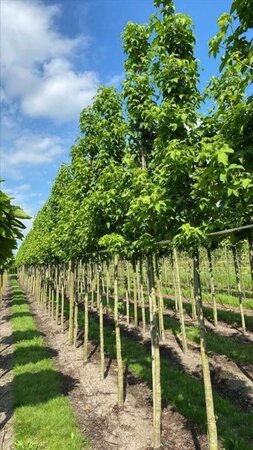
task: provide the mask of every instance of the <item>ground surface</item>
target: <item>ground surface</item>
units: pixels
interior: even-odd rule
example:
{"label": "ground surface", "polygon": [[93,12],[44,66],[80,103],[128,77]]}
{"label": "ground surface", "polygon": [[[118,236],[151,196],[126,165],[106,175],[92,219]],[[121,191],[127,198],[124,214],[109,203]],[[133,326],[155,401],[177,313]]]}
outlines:
{"label": "ground surface", "polygon": [[[78,349],[68,345],[67,331],[62,333],[59,326],[53,321],[33,299],[28,298],[31,310],[40,330],[44,336],[45,344],[53,350],[55,366],[62,375],[63,385],[63,394],[68,396],[73,407],[80,428],[90,440],[92,449],[147,450],[151,448],[152,436],[152,397],[150,389],[130,373],[125,373],[125,387],[126,399],[124,407],[119,410],[116,405],[117,397],[117,369],[114,361],[106,358],[105,380],[100,380],[99,361],[99,355],[96,343],[90,343],[90,355],[88,364],[83,365],[82,345],[80,340]],[[11,343],[10,306],[10,298],[8,294],[1,309],[1,327],[0,352],[1,362],[0,383],[0,418],[2,430],[0,436],[0,449],[10,450],[13,442],[11,424],[11,384],[12,378],[11,363],[13,348]],[[223,355],[211,354],[210,360],[215,387],[241,406],[252,409],[253,400],[253,372],[252,367],[240,366]],[[207,438],[181,415],[168,405],[163,411],[162,430],[162,448],[173,450],[207,450]],[[172,365],[177,365],[180,360],[180,368],[194,376],[201,377],[201,366],[197,346],[191,345],[190,351],[184,356],[175,335],[171,332],[166,330],[166,338],[161,351],[167,352]],[[252,341],[252,332],[243,338],[236,329],[221,323],[215,332],[222,334]],[[131,325],[127,332],[139,333]],[[68,379],[74,380],[70,390],[68,384]],[[124,321],[123,316],[120,324],[124,327]]]}
{"label": "ground surface", "polygon": [[[101,381],[99,373],[99,358],[96,344],[90,344],[90,355],[89,364],[83,366],[82,347],[76,349],[68,345],[68,337],[66,332],[62,333],[57,325],[48,316],[36,302],[30,299],[30,304],[40,329],[45,335],[46,343],[57,352],[55,362],[60,372],[75,379],[75,385],[69,394],[73,406],[80,426],[91,441],[92,449],[143,450],[151,449],[152,435],[152,416],[151,393],[144,383],[141,383],[130,374],[127,375],[126,399],[124,407],[120,410],[116,407],[117,395],[117,379],[115,363],[110,360],[106,359],[106,378]],[[184,417],[169,407],[163,410],[163,427],[162,435],[163,449],[178,450],[207,450],[206,436],[197,432],[193,425],[188,423]]]}
{"label": "ground surface", "polygon": [[13,376],[11,369],[13,348],[11,336],[11,324],[9,318],[11,313],[10,300],[10,292],[8,292],[0,309],[0,450],[10,450],[12,447],[13,437],[11,424],[12,410],[11,406],[12,402],[12,391],[11,387]]}

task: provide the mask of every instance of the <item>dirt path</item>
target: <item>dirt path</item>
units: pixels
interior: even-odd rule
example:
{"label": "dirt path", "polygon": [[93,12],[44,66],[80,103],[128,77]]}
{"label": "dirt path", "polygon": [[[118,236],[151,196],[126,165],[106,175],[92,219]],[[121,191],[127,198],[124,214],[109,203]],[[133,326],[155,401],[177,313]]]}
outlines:
{"label": "dirt path", "polygon": [[[117,376],[115,362],[107,359],[106,379],[101,380],[99,374],[99,362],[95,344],[90,346],[91,357],[88,364],[84,367],[82,356],[82,346],[76,349],[68,345],[67,333],[62,333],[59,328],[38,305],[35,301],[29,299],[31,308],[40,329],[46,335],[45,339],[47,344],[56,351],[55,364],[62,373],[75,379],[76,383],[73,390],[68,394],[72,403],[77,418],[81,428],[89,438],[91,442],[91,448],[95,450],[108,450],[112,449],[123,450],[147,450],[151,448],[152,438],[152,418],[151,393],[145,384],[136,379],[130,374],[128,378],[126,399],[124,407],[120,410],[116,407],[117,391]],[[206,436],[200,433],[182,416],[172,408],[168,407],[163,410],[162,439],[163,449],[178,450],[207,450]]]}
{"label": "dirt path", "polygon": [[12,384],[13,374],[11,369],[12,367],[12,358],[13,348],[11,336],[12,332],[10,318],[11,314],[10,299],[11,294],[9,290],[6,296],[0,309],[0,450],[12,450],[13,436],[11,423],[12,411],[11,404],[12,406]]}

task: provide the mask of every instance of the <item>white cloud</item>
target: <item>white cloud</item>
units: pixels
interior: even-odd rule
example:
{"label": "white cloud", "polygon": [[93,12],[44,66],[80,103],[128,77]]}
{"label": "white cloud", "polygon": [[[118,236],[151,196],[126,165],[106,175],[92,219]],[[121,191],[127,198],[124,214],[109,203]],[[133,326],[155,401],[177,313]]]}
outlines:
{"label": "white cloud", "polygon": [[32,134],[28,132],[25,132],[16,138],[12,148],[2,149],[1,154],[1,175],[3,178],[7,175],[15,179],[21,179],[22,175],[20,169],[23,167],[33,166],[51,163],[63,154],[65,150],[61,138],[57,136],[44,136],[40,134]]}
{"label": "white cloud", "polygon": [[[12,204],[15,204],[19,206],[25,210],[29,215],[33,216],[35,213],[37,209],[36,204],[38,203],[38,199],[41,199],[41,193],[38,193],[31,190],[31,186],[29,184],[25,183],[25,184],[18,185],[11,188],[5,188],[5,192],[11,197],[12,197]],[[26,219],[29,220],[31,219]]]}
{"label": "white cloud", "polygon": [[69,38],[57,31],[56,20],[60,13],[60,7],[55,5],[48,6],[33,0],[7,0],[1,2],[2,36],[1,42],[2,66],[2,76],[3,82],[2,95],[5,101],[19,100],[22,111],[26,114],[33,117],[47,117],[61,121],[77,119],[81,109],[88,104],[95,93],[98,83],[97,74],[90,72],[78,73],[71,62],[73,56],[78,50],[86,48],[90,39],[84,36],[79,36],[75,38]]}
{"label": "white cloud", "polygon": [[124,79],[124,73],[120,73],[122,74],[115,75],[111,77],[107,84],[111,86],[112,85],[117,87],[121,86],[122,83]]}
{"label": "white cloud", "polygon": [[39,90],[33,90],[26,96],[22,102],[22,107],[25,114],[32,116],[40,116],[49,117],[56,120],[67,120],[78,116],[84,106],[88,104],[95,93],[98,82],[97,76],[93,72],[89,72],[78,74],[73,71],[70,64],[65,60],[54,59],[49,63],[44,66],[43,80],[41,81]]}

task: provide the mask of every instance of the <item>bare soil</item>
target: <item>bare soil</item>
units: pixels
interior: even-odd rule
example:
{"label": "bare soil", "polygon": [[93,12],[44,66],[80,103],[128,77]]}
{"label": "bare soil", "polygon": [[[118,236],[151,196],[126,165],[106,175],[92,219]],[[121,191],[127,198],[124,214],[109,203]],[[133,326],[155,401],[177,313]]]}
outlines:
{"label": "bare soil", "polygon": [[11,314],[10,305],[10,291],[8,291],[6,296],[4,297],[3,302],[0,308],[0,450],[12,450],[13,434],[11,422],[12,414],[12,382],[13,378],[12,367],[12,359],[13,347],[11,335],[12,333],[11,324],[8,318]]}

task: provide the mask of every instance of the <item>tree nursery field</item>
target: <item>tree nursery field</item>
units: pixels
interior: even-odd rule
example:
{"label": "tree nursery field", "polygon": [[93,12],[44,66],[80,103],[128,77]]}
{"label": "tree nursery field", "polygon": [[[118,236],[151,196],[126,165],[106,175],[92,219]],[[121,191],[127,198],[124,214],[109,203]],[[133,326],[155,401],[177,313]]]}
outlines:
{"label": "tree nursery field", "polygon": [[232,0],[231,11],[218,18],[219,31],[209,42],[210,56],[220,58],[219,75],[211,78],[204,92],[199,91],[199,63],[195,56],[195,38],[191,17],[175,12],[173,0],[153,0],[155,12],[145,24],[127,23],[122,34],[125,63],[124,79],[121,92],[112,86],[100,86],[91,104],[81,111],[79,125],[80,133],[71,149],[69,163],[62,164],[52,187],[50,196],[35,218],[32,228],[22,242],[14,259],[12,253],[22,235],[24,212],[13,205],[6,194],[0,192],[0,254],[1,358],[2,374],[0,379],[2,432],[0,445],[2,449],[33,450],[123,449],[128,450],[167,449],[174,450],[253,450],[253,129],[252,80],[253,48],[252,44],[253,0]]}

